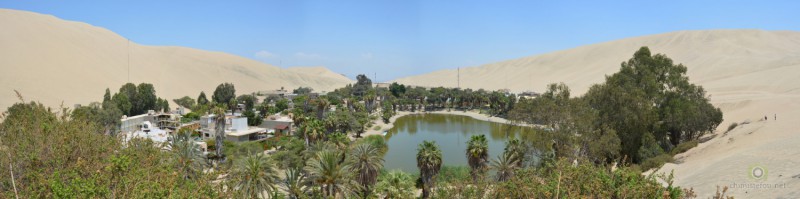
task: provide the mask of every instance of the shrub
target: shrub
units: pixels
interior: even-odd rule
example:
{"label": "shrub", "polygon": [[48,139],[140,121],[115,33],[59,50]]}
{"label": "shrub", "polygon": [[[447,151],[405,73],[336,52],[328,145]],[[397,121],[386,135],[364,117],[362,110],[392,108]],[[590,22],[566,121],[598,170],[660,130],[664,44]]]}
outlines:
{"label": "shrub", "polygon": [[699,142],[698,140],[691,140],[693,141],[684,142],[679,144],[674,148],[672,149],[671,154],[674,155],[678,154],[683,153],[697,146]]}
{"label": "shrub", "polygon": [[732,123],[729,125],[727,130],[726,133],[736,128],[737,126],[738,128],[738,123],[734,122],[735,123]]}
{"label": "shrub", "polygon": [[646,171],[655,168],[661,167],[663,164],[674,161],[674,160],[671,154],[663,154],[650,158],[649,158],[643,161],[640,166],[641,166],[642,171]]}
{"label": "shrub", "polygon": [[[623,167],[613,172],[604,167],[591,164],[582,164],[574,167],[568,159],[559,159],[552,169],[540,169],[530,168],[520,169],[513,178],[508,181],[494,184],[495,189],[489,193],[491,198],[679,198],[683,197],[682,188],[672,185],[671,175],[657,174],[645,176],[639,172],[628,167]],[[659,179],[667,183],[667,188],[659,183]]]}

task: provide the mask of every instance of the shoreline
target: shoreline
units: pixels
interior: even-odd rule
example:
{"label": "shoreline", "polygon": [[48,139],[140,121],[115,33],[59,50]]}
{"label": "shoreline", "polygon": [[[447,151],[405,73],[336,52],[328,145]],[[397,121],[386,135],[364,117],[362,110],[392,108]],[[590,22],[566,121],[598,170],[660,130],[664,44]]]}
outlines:
{"label": "shoreline", "polygon": [[[504,118],[496,117],[491,116],[479,113],[475,111],[469,110],[471,111],[432,111],[428,112],[420,111],[415,112],[405,111],[398,111],[396,115],[391,117],[388,124],[384,124],[382,119],[380,118],[373,121],[376,125],[382,127],[378,130],[374,130],[371,128],[362,133],[362,138],[367,136],[374,135],[382,135],[382,133],[389,130],[394,127],[394,124],[397,119],[404,116],[419,114],[443,114],[452,115],[467,116],[472,118],[478,120],[508,124],[511,124],[510,121]],[[351,140],[355,140],[357,138],[350,136]],[[521,126],[527,126],[522,124],[515,124]]]}

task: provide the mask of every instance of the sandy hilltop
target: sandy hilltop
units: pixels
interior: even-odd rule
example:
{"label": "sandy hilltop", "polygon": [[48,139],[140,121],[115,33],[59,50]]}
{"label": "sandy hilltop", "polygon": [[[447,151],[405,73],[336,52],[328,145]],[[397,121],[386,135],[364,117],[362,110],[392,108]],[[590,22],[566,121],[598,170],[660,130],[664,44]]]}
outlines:
{"label": "sandy hilltop", "polygon": [[[666,165],[661,171],[666,172],[674,170],[677,185],[691,187],[703,195],[699,198],[706,198],[716,190],[716,186],[778,184],[784,188],[732,188],[728,191],[737,197],[747,198],[767,196],[778,197],[800,197],[800,152],[800,93],[800,32],[751,30],[710,30],[706,31],[682,31],[613,41],[566,50],[474,67],[460,68],[461,87],[492,90],[507,88],[513,91],[542,91],[548,83],[563,82],[571,87],[573,95],[583,95],[592,84],[603,82],[606,75],[618,72],[621,62],[628,60],[640,46],[649,46],[652,52],[665,54],[676,62],[687,66],[690,81],[705,88],[714,105],[721,108],[725,119],[716,132],[716,138],[676,157],[678,163]],[[425,86],[456,86],[457,70],[444,70],[395,80],[400,83]],[[769,171],[767,180],[754,180],[748,175],[751,168],[759,165]],[[724,135],[728,125],[734,123],[750,122]],[[769,121],[762,121],[766,115]]]}
{"label": "sandy hilltop", "polygon": [[[238,94],[281,88],[291,89],[301,86],[311,87],[318,91],[329,91],[353,82],[348,78],[330,71],[323,67],[284,69],[247,58],[220,52],[214,52],[174,46],[150,46],[138,44],[106,29],[81,22],[66,21],[52,16],[23,11],[0,9],[0,82],[0,107],[7,107],[19,101],[12,90],[19,90],[27,100],[37,100],[49,106],[57,107],[63,102],[65,106],[70,107],[75,103],[86,104],[92,101],[101,101],[104,89],[109,88],[114,92],[130,78],[131,82],[138,83],[146,82],[154,84],[158,96],[170,100],[184,96],[197,97],[201,90],[210,95],[218,84],[225,82],[234,82]],[[130,60],[130,77],[128,76],[128,60]]]}

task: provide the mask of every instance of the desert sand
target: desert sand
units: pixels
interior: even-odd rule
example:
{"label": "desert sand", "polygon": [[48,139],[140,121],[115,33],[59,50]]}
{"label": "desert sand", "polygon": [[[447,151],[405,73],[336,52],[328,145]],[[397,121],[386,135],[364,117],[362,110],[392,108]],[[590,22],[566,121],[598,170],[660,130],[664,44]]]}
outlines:
{"label": "desert sand", "polygon": [[[704,86],[714,105],[721,108],[725,119],[716,132],[716,138],[676,157],[682,163],[666,165],[660,172],[674,171],[676,185],[695,188],[701,198],[707,198],[716,191],[716,185],[727,186],[750,183],[785,184],[785,188],[763,188],[759,189],[731,188],[728,192],[739,198],[749,198],[800,197],[800,120],[800,32],[751,30],[708,30],[704,31],[682,31],[613,41],[566,50],[474,67],[461,68],[461,87],[492,90],[507,88],[513,91],[543,91],[547,83],[564,82],[570,87],[574,96],[584,94],[592,84],[604,82],[605,75],[617,72],[621,62],[628,60],[639,47],[649,45],[651,52],[665,54],[675,62],[687,65],[690,82]],[[456,86],[457,70],[443,70],[421,75],[398,79],[399,83],[426,86]],[[766,180],[754,180],[749,177],[749,168],[759,164],[769,172]],[[729,124],[751,121],[751,123],[740,127],[723,136]],[[770,121],[760,121],[766,116]]]}
{"label": "desert sand", "polygon": [[311,87],[316,91],[331,91],[354,81],[321,67],[284,69],[247,58],[220,52],[214,52],[175,46],[151,46],[138,44],[106,29],[81,22],[66,21],[53,16],[24,11],[0,9],[0,83],[0,107],[5,108],[19,101],[13,90],[21,92],[26,101],[37,100],[48,106],[57,107],[63,103],[67,107],[71,107],[75,104],[87,104],[93,101],[101,101],[105,89],[110,88],[114,93],[126,82],[154,84],[158,96],[170,100],[184,96],[196,98],[202,90],[210,97],[217,85],[224,82],[232,82],[236,87],[237,94],[244,94],[258,91],[278,89],[284,87],[289,90],[300,86]]}

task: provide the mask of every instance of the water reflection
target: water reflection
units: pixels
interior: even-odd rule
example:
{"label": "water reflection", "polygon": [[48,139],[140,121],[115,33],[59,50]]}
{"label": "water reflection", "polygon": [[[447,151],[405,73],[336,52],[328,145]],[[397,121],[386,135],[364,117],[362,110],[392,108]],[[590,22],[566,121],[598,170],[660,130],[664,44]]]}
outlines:
{"label": "water reflection", "polygon": [[465,153],[467,140],[473,135],[486,134],[489,147],[489,157],[494,158],[503,151],[506,141],[511,138],[532,139],[532,136],[528,136],[533,130],[529,128],[479,120],[466,116],[439,114],[419,114],[401,117],[397,119],[393,128],[389,130],[386,137],[389,150],[385,157],[385,169],[401,169],[407,172],[417,173],[416,160],[416,147],[425,140],[431,140],[436,141],[443,153],[443,164],[452,166],[467,165]]}

